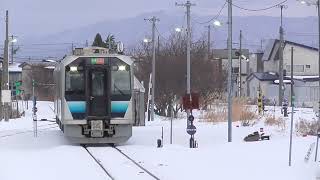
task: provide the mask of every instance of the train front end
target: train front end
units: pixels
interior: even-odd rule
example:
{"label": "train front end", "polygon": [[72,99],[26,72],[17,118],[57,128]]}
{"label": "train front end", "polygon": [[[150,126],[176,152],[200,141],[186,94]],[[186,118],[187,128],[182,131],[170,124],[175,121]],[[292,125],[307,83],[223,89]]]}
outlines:
{"label": "train front end", "polygon": [[131,70],[132,61],[130,57],[116,54],[114,55],[75,56],[70,56],[63,59],[56,69],[55,73],[57,88],[57,92],[55,100],[55,107],[57,122],[64,133],[71,141],[79,144],[114,143],[119,143],[127,141],[131,137],[134,113],[132,100],[133,78],[133,74]]}

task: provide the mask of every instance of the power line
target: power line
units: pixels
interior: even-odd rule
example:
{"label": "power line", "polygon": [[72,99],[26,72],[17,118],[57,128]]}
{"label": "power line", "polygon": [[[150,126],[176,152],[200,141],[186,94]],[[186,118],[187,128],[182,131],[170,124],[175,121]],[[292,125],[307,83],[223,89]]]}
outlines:
{"label": "power line", "polygon": [[227,1],[225,1],[225,2],[221,8],[220,9],[217,15],[212,18],[209,20],[202,22],[196,21],[198,20],[193,19],[193,21],[199,24],[205,24],[209,23],[214,20],[219,18],[220,14],[221,16],[222,11],[225,7],[227,3]]}
{"label": "power line", "polygon": [[257,9],[251,9],[242,7],[233,3],[232,2],[232,6],[233,6],[239,9],[247,11],[263,11],[271,9],[276,7],[288,1],[286,0],[283,1],[278,3],[274,5],[268,7]]}
{"label": "power line", "polygon": [[159,36],[166,41],[170,40],[166,38],[159,32],[159,31],[156,25],[155,28]]}
{"label": "power line", "polygon": [[[48,46],[63,45],[73,45],[71,44],[76,45],[85,45],[85,43],[35,43],[31,44],[18,44],[15,46]],[[3,45],[0,45],[0,47],[3,47]]]}

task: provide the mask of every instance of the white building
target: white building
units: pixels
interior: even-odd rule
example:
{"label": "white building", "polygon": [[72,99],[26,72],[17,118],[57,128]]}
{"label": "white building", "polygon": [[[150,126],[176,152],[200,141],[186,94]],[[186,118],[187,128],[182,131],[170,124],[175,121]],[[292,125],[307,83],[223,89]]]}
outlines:
{"label": "white building", "polygon": [[[312,107],[315,101],[316,103],[319,99],[319,80],[318,76],[319,72],[318,63],[318,49],[308,46],[289,41],[285,41],[284,46],[284,80],[290,80],[291,62],[291,47],[293,47],[293,59],[294,91],[296,99],[296,105],[299,106]],[[279,78],[278,74],[279,56],[279,49],[280,45],[279,40],[270,40],[267,45],[262,57],[262,64],[256,69],[263,69],[263,72],[254,72],[249,75],[247,79],[248,86],[247,90],[248,92],[248,96],[253,99],[257,99],[257,93],[259,85],[260,85],[262,92],[266,98],[273,101],[274,100],[278,101],[278,90],[279,86],[278,84]],[[285,85],[285,98],[289,99],[291,94],[290,89],[290,83],[286,82]],[[250,69],[257,71],[257,70],[250,66]]]}

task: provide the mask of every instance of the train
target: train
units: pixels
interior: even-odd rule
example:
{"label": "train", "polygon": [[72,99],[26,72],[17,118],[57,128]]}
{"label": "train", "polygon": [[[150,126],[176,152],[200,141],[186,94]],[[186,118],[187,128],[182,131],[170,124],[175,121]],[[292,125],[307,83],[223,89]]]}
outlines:
{"label": "train", "polygon": [[107,52],[107,49],[95,47],[89,48],[80,48],[75,50],[73,54],[62,59],[56,66],[54,70],[54,80],[56,87],[54,98],[54,109],[56,122],[65,135],[71,142],[79,144],[116,144],[126,142],[132,135],[132,128],[135,116],[135,105],[133,95],[134,80],[133,69],[133,59],[129,56],[118,54],[111,54]]}

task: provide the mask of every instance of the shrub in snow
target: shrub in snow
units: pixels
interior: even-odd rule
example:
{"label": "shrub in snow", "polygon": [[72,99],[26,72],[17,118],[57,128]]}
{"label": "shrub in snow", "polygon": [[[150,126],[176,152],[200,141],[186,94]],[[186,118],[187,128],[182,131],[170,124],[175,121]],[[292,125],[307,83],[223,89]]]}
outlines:
{"label": "shrub in snow", "polygon": [[[252,121],[257,119],[257,115],[250,106],[247,105],[245,99],[234,99],[233,104],[232,109],[233,107],[232,117],[233,121],[241,121],[242,126],[248,126],[252,124]],[[227,105],[225,104],[219,104],[215,106],[211,106],[211,110],[207,110],[204,114],[202,118],[206,121],[209,122],[226,122],[227,120]]]}
{"label": "shrub in snow", "polygon": [[299,118],[299,121],[295,124],[296,132],[300,135],[311,135],[315,136],[317,133],[317,121],[309,121],[305,119]]}
{"label": "shrub in snow", "polygon": [[284,119],[280,117],[277,118],[273,116],[267,116],[265,120],[265,125],[270,126],[276,126],[280,128],[282,129],[280,130],[285,130],[286,128],[286,123]]}

